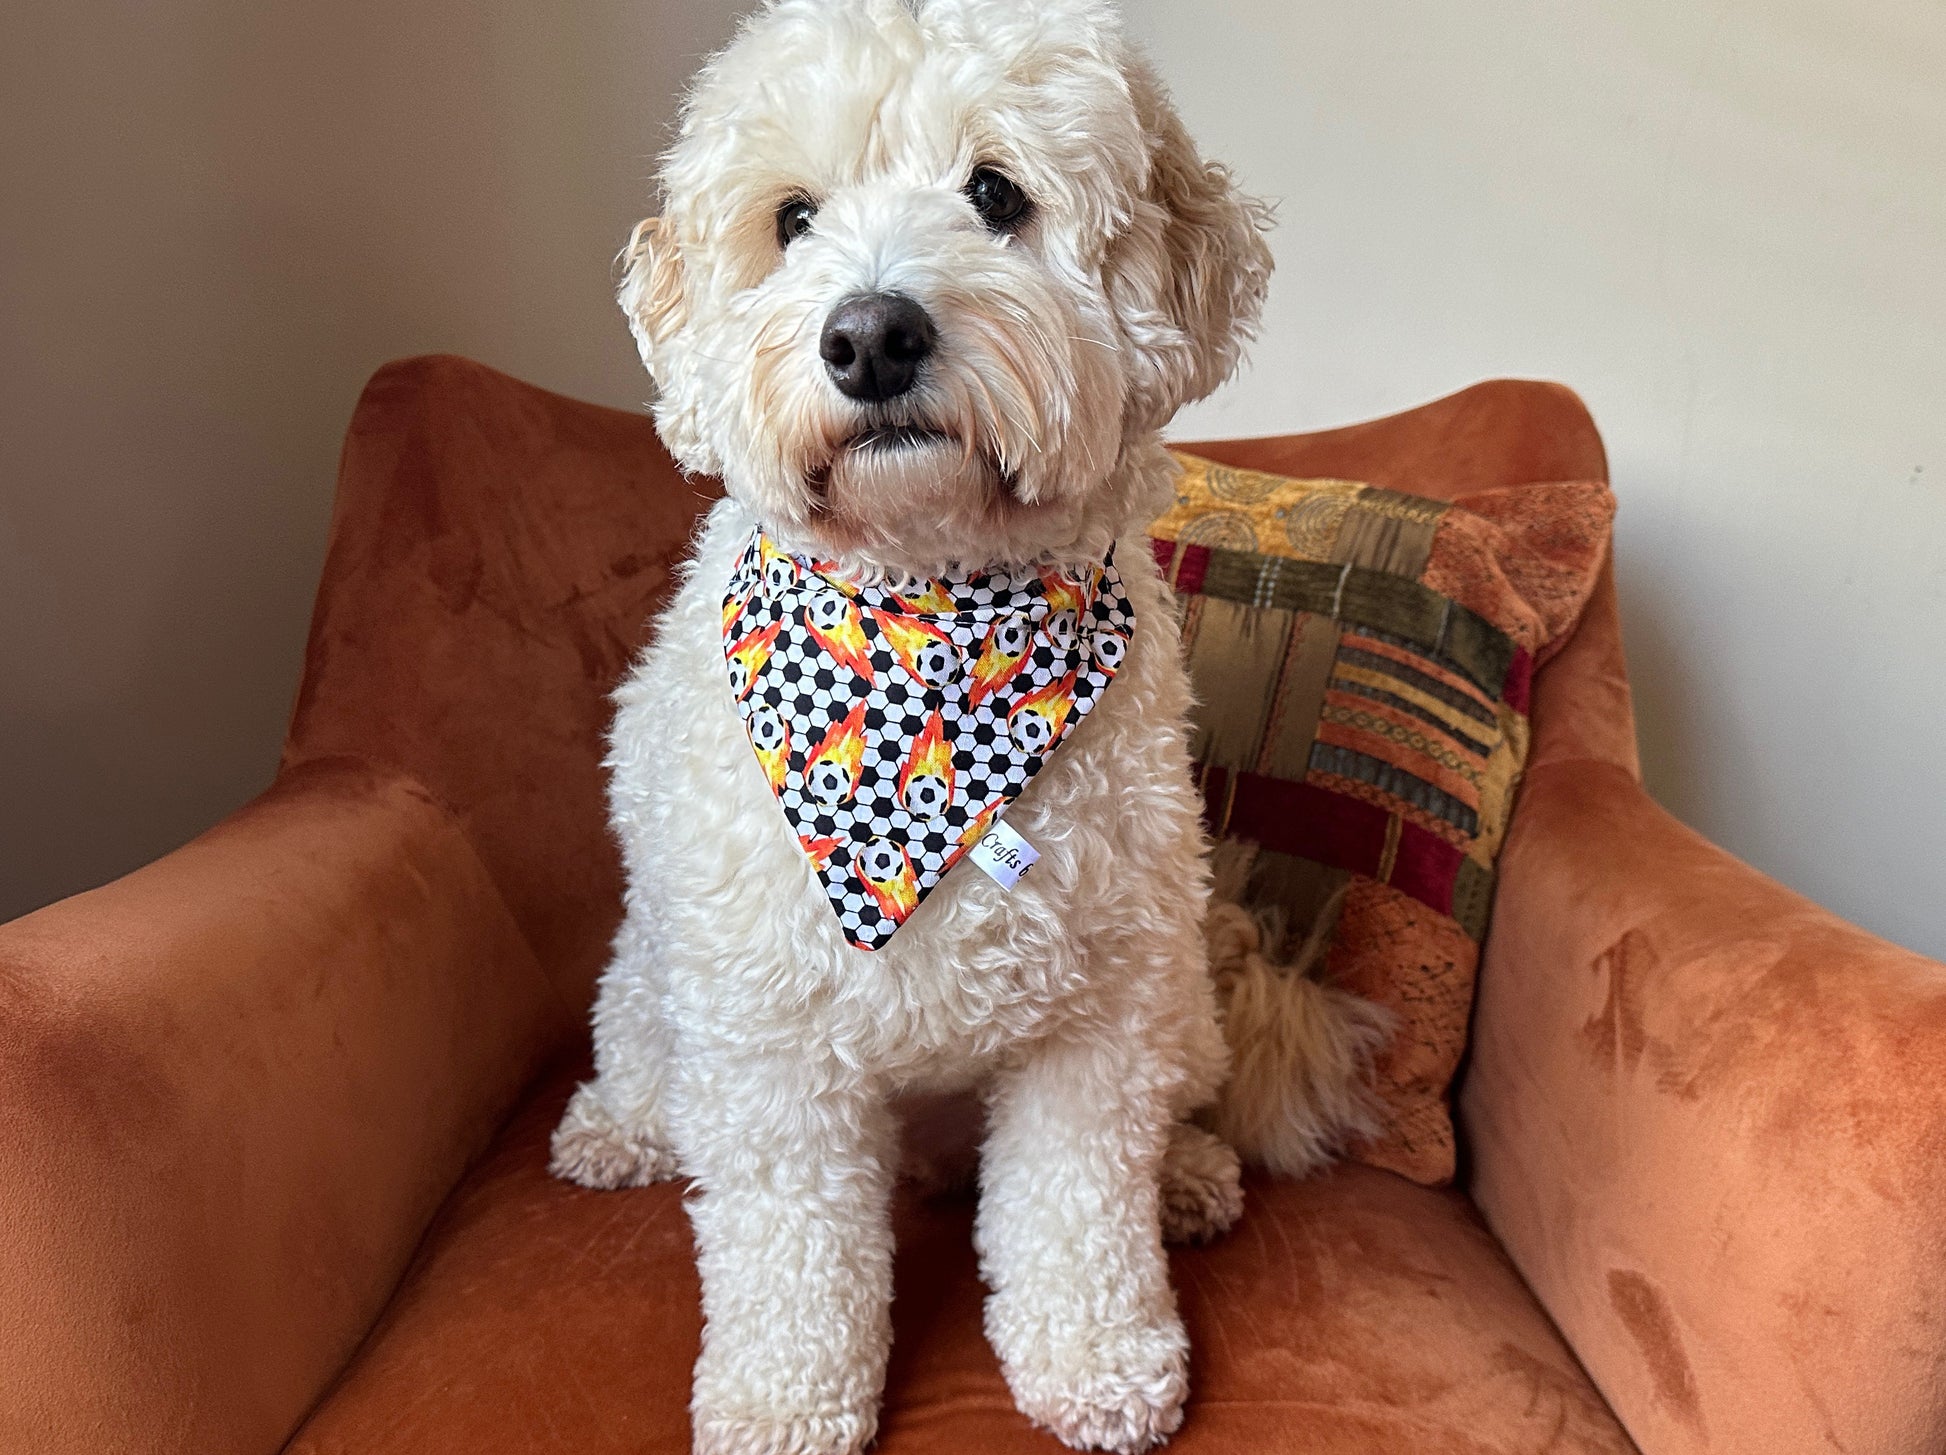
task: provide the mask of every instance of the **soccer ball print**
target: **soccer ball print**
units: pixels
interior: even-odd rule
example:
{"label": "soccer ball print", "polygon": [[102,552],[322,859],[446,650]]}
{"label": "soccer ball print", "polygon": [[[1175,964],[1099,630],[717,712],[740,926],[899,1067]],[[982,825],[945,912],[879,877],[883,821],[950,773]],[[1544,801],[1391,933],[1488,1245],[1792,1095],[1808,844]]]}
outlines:
{"label": "soccer ball print", "polygon": [[848,579],[828,564],[784,553],[759,531],[739,556],[727,586],[722,616],[726,679],[760,767],[852,945],[869,951],[883,946],[945,873],[1021,793],[1047,758],[1100,699],[1126,655],[1134,617],[1111,557],[1078,580],[1051,567],[1028,573],[970,573],[893,586]]}

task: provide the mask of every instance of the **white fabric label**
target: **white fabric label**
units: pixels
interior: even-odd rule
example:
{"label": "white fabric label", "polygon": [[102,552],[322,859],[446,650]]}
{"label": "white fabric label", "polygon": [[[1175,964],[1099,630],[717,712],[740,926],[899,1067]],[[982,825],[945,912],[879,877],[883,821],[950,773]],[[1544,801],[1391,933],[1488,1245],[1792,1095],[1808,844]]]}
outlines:
{"label": "white fabric label", "polygon": [[1012,889],[1038,860],[1038,852],[1019,834],[1003,820],[998,820],[968,854],[968,858],[1004,889]]}

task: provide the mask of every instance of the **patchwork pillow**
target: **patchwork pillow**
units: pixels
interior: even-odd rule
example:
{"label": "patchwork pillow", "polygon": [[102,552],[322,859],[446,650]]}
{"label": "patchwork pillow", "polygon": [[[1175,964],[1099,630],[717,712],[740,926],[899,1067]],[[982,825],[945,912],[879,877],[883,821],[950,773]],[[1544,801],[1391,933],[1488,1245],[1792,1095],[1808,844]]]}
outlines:
{"label": "patchwork pillow", "polygon": [[[1184,455],[1176,505],[1150,528],[1158,561],[1178,595],[1186,657],[1198,700],[1192,747],[1218,852],[1218,893],[1241,900],[1255,940],[1229,949],[1261,954],[1249,1005],[1217,965],[1240,1076],[1232,1101],[1259,1101],[1223,1128],[1246,1154],[1295,1172],[1315,1163],[1317,1127],[1295,1124],[1264,1075],[1327,1075],[1281,1044],[1303,1034],[1262,1001],[1302,989],[1305,976],[1389,1010],[1389,1021],[1365,1012],[1365,1032],[1388,1031],[1370,1061],[1369,1116],[1351,1155],[1429,1185],[1451,1179],[1456,1151],[1447,1094],[1465,1044],[1479,945],[1489,922],[1495,867],[1529,746],[1528,707],[1532,674],[1577,622],[1606,553],[1614,499],[1600,482],[1523,484],[1443,502],[1342,480],[1291,480]],[[1332,1054],[1358,1059],[1342,1037]]]}

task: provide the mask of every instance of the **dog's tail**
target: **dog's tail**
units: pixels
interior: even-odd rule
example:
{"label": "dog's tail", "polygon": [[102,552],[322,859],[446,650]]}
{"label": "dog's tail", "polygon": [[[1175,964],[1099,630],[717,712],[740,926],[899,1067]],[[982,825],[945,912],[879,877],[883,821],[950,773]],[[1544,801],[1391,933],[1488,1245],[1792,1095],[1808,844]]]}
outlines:
{"label": "dog's tail", "polygon": [[[1213,867],[1216,893],[1206,924],[1210,966],[1232,1056],[1231,1075],[1206,1121],[1246,1159],[1285,1176],[1300,1177],[1322,1168],[1349,1144],[1378,1134],[1380,1105],[1371,1085],[1372,1060],[1390,1038],[1395,1020],[1387,1010],[1319,977],[1344,891],[1332,896],[1299,938],[1240,904],[1255,852],[1254,846],[1227,842],[1218,846]],[[1287,940],[1295,941],[1274,961],[1264,948]]]}

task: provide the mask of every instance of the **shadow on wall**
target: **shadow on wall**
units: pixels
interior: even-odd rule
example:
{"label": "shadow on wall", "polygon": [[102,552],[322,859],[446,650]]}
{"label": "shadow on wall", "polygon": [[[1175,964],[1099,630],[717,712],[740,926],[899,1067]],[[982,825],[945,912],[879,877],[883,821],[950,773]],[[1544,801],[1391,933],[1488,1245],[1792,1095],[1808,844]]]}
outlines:
{"label": "shadow on wall", "polygon": [[1634,694],[1644,782],[1660,802],[1694,804],[1708,801],[1710,782],[1698,759],[1681,747],[1710,732],[1708,687],[1696,680],[1693,661],[1666,598],[1660,600],[1651,583],[1638,583],[1618,573],[1617,584],[1626,623],[1626,645],[1631,685]]}
{"label": "shadow on wall", "polygon": [[726,39],[741,4],[607,0],[539,7],[502,3],[145,6],[124,0],[105,7],[41,7],[14,21],[0,63],[0,129],[34,140],[0,159],[10,224],[0,242],[8,350],[0,419],[0,764],[0,919],[119,874],[179,844],[263,787],[274,770],[327,528],[338,442],[363,380],[385,359],[430,350],[464,352],[557,390],[630,408],[648,392],[612,298],[611,260],[632,222],[652,208],[650,179],[679,88],[700,56]]}

